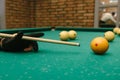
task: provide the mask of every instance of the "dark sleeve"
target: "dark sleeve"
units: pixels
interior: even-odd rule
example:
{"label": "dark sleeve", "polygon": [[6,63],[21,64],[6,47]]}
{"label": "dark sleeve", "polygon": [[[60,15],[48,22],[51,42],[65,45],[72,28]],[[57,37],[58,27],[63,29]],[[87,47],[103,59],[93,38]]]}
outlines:
{"label": "dark sleeve", "polygon": [[13,43],[16,42],[20,41],[22,39],[23,33],[22,32],[18,32],[16,36],[12,38],[5,38],[5,40],[3,42],[4,45],[8,45]]}
{"label": "dark sleeve", "polygon": [[5,38],[2,42],[2,49],[8,51],[22,51],[23,49],[21,44],[23,44],[21,42],[23,34],[24,33],[18,33],[15,37],[11,38]]}
{"label": "dark sleeve", "polygon": [[37,41],[33,41],[27,40],[22,39],[23,34],[19,33],[19,34],[12,38],[5,38],[2,43],[2,49],[5,51],[10,51],[14,52],[12,51],[17,52],[24,51],[24,49],[29,47],[30,45],[33,46],[33,50],[36,51],[38,51],[38,46]]}

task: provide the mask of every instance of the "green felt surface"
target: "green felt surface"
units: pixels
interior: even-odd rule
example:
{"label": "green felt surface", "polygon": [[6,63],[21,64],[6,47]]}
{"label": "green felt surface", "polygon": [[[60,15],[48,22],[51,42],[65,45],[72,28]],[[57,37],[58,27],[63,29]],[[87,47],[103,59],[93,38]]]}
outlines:
{"label": "green felt surface", "polygon": [[[93,31],[81,30],[83,31],[78,30],[77,32],[78,36],[76,40],[70,40],[68,41],[74,42],[78,42],[80,43],[80,47],[74,46],[65,45],[48,43],[40,42],[38,42],[39,46],[39,52],[37,53],[32,52],[24,53],[13,53],[0,51],[0,80],[119,80],[120,78],[120,62],[119,64],[120,58],[120,36],[116,36],[115,40],[113,42],[109,42],[110,46],[108,50],[105,55],[95,55],[90,48],[90,43],[92,39],[98,36],[102,36],[104,35],[104,31],[96,31],[98,32]],[[59,30],[51,31],[43,31],[45,34],[46,35],[42,38],[47,38],[52,39],[59,40],[59,34],[61,30],[60,28]]]}

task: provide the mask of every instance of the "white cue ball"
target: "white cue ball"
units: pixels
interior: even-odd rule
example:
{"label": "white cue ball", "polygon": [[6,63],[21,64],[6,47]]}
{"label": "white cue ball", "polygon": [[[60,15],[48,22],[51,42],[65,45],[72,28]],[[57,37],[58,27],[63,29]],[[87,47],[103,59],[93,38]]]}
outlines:
{"label": "white cue ball", "polygon": [[59,34],[61,40],[66,41],[69,39],[69,35],[67,31],[61,31]]}
{"label": "white cue ball", "polygon": [[69,39],[73,39],[72,40],[76,39],[77,35],[77,32],[73,30],[71,30],[67,33],[69,34]]}
{"label": "white cue ball", "polygon": [[119,27],[115,27],[114,29],[113,27],[113,32],[117,34],[117,33],[120,28]]}
{"label": "white cue ball", "polygon": [[110,31],[108,31],[104,33],[104,37],[109,41],[113,41],[115,37],[115,36],[114,32]]}

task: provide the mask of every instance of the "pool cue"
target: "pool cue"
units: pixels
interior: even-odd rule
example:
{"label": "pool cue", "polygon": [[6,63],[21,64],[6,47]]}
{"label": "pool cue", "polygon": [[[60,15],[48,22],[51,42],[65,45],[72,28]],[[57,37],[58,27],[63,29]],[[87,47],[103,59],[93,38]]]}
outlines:
{"label": "pool cue", "polygon": [[[75,42],[71,42],[63,41],[48,39],[40,38],[25,36],[23,36],[22,39],[35,41],[46,42],[50,43],[61,44],[75,46],[80,46],[80,44]],[[14,37],[14,35],[5,33],[0,33],[0,37],[12,37],[10,38]]]}

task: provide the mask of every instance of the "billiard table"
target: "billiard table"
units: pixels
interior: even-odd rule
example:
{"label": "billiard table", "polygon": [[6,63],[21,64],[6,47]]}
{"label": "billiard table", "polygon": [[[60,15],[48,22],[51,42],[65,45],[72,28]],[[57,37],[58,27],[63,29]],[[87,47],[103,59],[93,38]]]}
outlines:
{"label": "billiard table", "polygon": [[37,52],[20,52],[16,53],[10,52],[0,51],[0,80],[120,80],[120,37],[116,34],[115,37],[114,41],[110,42],[109,43],[109,48],[107,52],[103,55],[97,55],[91,50],[90,45],[91,40],[96,37],[103,36],[105,31],[112,31],[112,28],[78,28],[68,27],[70,28],[59,27],[54,30],[51,29],[51,27],[44,27],[40,28],[26,28],[14,29],[0,30],[1,33],[10,33],[8,34],[14,33],[19,31],[23,31],[25,35],[26,33],[39,32],[44,32],[45,34],[42,38],[56,40],[60,40],[59,37],[59,33],[64,30],[68,31],[71,30],[75,30],[77,33],[77,38],[74,40],[68,40],[68,42],[75,42],[80,43],[80,46],[76,46],[52,43],[44,42],[38,42],[39,47],[39,51]]}

